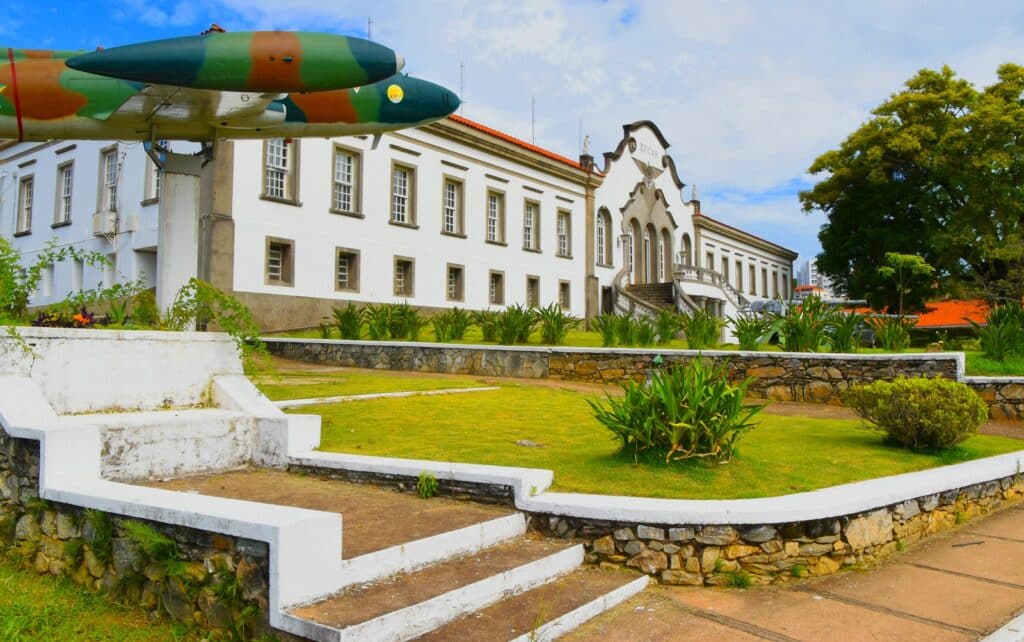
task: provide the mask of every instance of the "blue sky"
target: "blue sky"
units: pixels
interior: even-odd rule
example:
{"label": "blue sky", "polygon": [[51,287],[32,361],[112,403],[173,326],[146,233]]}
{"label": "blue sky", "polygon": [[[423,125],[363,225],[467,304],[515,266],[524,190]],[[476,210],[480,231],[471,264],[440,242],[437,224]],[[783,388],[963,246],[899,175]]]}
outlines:
{"label": "blue sky", "polygon": [[[185,0],[100,0],[86,3],[6,0],[0,40],[4,46],[84,49],[197,33],[214,21],[229,29],[311,29],[364,36],[369,17],[373,17],[373,38],[403,53],[409,72],[459,90],[461,62],[464,66],[464,115],[526,139],[571,157],[578,155],[580,122],[597,156],[615,146],[624,123],[645,119],[655,120],[667,138],[684,183],[697,186],[705,213],[799,251],[803,260],[819,251],[816,236],[823,217],[802,214],[796,194],[815,180],[804,172],[816,156],[834,147],[868,117],[871,110],[920,68],[947,65],[980,87],[993,81],[996,67],[1003,62],[1024,63],[1024,3],[1007,1],[897,0],[826,1],[550,0],[403,0],[224,0],[202,3]],[[531,96],[536,101],[536,121],[531,124]]]}

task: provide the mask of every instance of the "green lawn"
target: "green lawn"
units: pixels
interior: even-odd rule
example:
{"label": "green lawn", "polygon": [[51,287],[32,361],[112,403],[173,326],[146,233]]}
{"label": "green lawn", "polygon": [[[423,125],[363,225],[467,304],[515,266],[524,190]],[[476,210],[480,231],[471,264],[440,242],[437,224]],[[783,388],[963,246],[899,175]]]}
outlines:
{"label": "green lawn", "polygon": [[328,373],[291,371],[283,374],[267,374],[257,379],[257,387],[271,400],[290,400],[389,392],[437,390],[441,389],[483,387],[484,383],[471,378],[451,376],[410,376],[405,372],[355,373]]}
{"label": "green lawn", "polygon": [[[881,434],[862,429],[858,420],[816,419],[760,414],[760,425],[743,438],[738,458],[725,465],[711,468],[698,463],[635,462],[619,454],[609,432],[594,420],[584,394],[560,389],[512,385],[496,391],[446,397],[416,397],[355,402],[303,408],[300,412],[320,414],[323,418],[323,451],[554,469],[554,490],[577,492],[677,498],[749,498],[799,492],[864,479],[907,472],[1022,449],[1024,442],[1003,437],[974,436],[956,451],[939,454],[914,453],[884,445]],[[517,446],[514,442],[525,439],[544,445],[540,448]]]}
{"label": "green lawn", "polygon": [[0,559],[0,640],[7,642],[49,641],[72,642],[156,642],[195,640],[199,637],[184,624],[150,623],[142,609],[119,606],[106,599],[73,584],[69,580],[39,575],[33,571],[18,569],[9,560]]}
{"label": "green lawn", "polygon": [[967,375],[988,376],[1024,376],[1024,358],[1009,358],[1002,362],[985,358],[982,352],[966,352],[966,371]]}

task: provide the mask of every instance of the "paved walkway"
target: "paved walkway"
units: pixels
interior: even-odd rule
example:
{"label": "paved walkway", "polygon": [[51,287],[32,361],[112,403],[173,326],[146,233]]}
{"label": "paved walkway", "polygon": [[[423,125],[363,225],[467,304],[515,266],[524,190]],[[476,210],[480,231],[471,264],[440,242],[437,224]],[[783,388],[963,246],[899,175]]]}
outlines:
{"label": "paved walkway", "polygon": [[1016,506],[969,524],[952,534],[934,537],[874,569],[843,573],[782,588],[742,590],[658,587],[598,618],[564,640],[653,641],[659,640],[742,641],[752,640],[795,641],[956,641],[981,639],[1024,610],[1024,506]]}

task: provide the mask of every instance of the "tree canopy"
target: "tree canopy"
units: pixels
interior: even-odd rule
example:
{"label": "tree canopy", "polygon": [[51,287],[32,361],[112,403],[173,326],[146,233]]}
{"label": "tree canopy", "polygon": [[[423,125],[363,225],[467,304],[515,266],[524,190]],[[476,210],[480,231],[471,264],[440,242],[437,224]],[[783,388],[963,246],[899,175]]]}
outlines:
{"label": "tree canopy", "polygon": [[[956,296],[979,295],[992,300],[1007,298],[1021,299],[1024,289],[1024,67],[1006,63],[998,68],[998,82],[980,91],[945,66],[939,71],[923,69],[873,111],[871,117],[843,141],[839,149],[821,154],[808,169],[811,174],[825,177],[799,197],[805,212],[821,211],[828,217],[819,234],[823,250],[818,257],[817,267],[851,297],[865,297],[874,305],[896,307],[899,296],[883,269],[887,253],[918,255],[934,268],[939,293]],[[921,309],[928,288],[922,286],[903,293],[907,309]]]}

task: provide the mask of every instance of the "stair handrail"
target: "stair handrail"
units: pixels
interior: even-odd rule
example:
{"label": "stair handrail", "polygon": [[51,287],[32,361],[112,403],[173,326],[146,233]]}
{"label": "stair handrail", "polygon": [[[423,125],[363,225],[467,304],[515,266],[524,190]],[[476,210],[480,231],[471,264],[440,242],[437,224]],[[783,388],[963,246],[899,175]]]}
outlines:
{"label": "stair handrail", "polygon": [[677,281],[699,283],[712,285],[718,288],[737,309],[749,305],[749,301],[730,284],[723,274],[712,269],[677,263],[672,266]]}
{"label": "stair handrail", "polygon": [[628,312],[632,315],[636,309],[640,308],[654,317],[658,314],[659,308],[636,296],[629,292],[623,284],[623,282],[628,273],[628,266],[623,266],[613,279],[613,286],[616,293],[616,299],[623,297],[628,301],[629,305]]}

